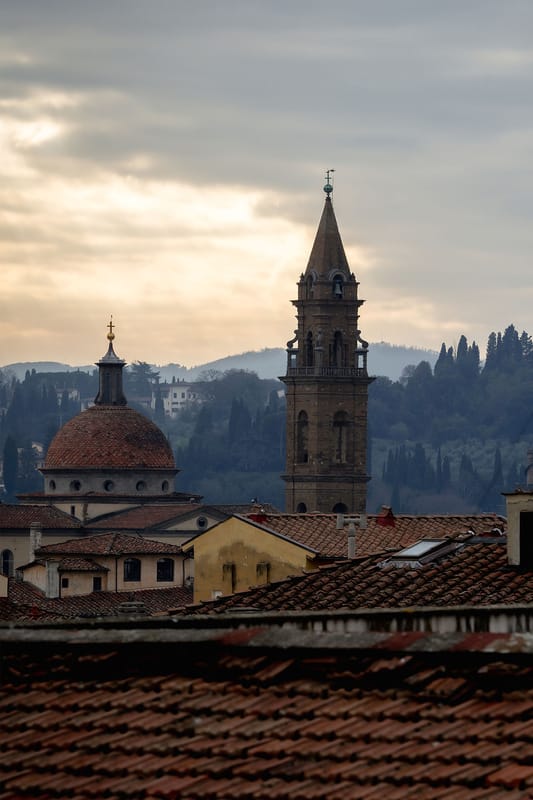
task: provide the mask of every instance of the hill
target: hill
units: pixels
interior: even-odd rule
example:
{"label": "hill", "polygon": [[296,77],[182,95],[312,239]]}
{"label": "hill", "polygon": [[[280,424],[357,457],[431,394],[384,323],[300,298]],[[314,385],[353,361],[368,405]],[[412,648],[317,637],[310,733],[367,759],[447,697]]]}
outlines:
{"label": "hill", "polygon": [[[286,365],[286,351],[281,348],[266,348],[260,351],[250,351],[219,359],[189,368],[176,363],[154,366],[163,380],[170,380],[174,377],[194,382],[203,374],[211,371],[222,372],[234,369],[254,372],[262,379],[276,378],[285,373]],[[394,381],[399,379],[405,367],[409,365],[416,365],[422,361],[428,361],[433,368],[438,355],[436,351],[379,342],[370,345],[368,362],[371,375],[385,376]],[[27,371],[46,372],[59,372],[78,371],[91,372],[95,369],[94,365],[74,366],[57,362],[21,362],[9,364],[2,367],[16,376],[19,380],[23,379]]]}

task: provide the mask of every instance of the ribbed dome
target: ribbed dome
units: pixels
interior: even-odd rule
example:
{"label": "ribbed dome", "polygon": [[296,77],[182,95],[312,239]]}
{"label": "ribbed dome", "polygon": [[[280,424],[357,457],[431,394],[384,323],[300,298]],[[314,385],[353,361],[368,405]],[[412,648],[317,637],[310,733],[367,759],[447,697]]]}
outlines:
{"label": "ribbed dome", "polygon": [[51,469],[175,469],[175,462],[171,448],[163,433],[155,424],[138,412],[126,406],[95,405],[67,422],[58,432],[50,444],[44,466],[44,470]]}

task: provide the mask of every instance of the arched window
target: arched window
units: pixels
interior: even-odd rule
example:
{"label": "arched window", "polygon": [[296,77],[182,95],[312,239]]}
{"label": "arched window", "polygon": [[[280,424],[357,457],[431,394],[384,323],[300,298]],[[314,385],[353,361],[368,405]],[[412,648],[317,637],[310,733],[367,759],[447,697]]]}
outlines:
{"label": "arched window", "polygon": [[14,558],[13,552],[8,549],[4,549],[1,554],[1,571],[4,576],[11,577],[13,576]]}
{"label": "arched window", "polygon": [[348,415],[344,411],[340,411],[335,414],[333,422],[333,461],[337,463],[346,463],[348,460]]}
{"label": "arched window", "polygon": [[172,582],[174,579],[174,560],[170,558],[160,558],[157,562],[157,582]]}
{"label": "arched window", "polygon": [[137,582],[141,580],[141,563],[140,559],[134,558],[126,558],[124,562],[124,582]]}
{"label": "arched window", "polygon": [[340,502],[336,504],[335,504],[332,510],[333,513],[341,514],[345,514],[348,510],[348,508],[344,503]]}
{"label": "arched window", "polygon": [[331,366],[338,367],[345,366],[345,356],[343,338],[342,334],[339,330],[334,333],[333,341],[331,345],[330,358],[330,362]]}
{"label": "arched window", "polygon": [[297,513],[306,513],[307,509],[306,504],[304,503],[300,503],[297,505],[296,512]]}
{"label": "arched window", "polygon": [[339,299],[343,297],[343,289],[344,283],[343,279],[341,275],[336,275],[333,280],[332,289],[333,296]]}
{"label": "arched window", "polygon": [[306,281],[306,295],[307,299],[309,299],[313,298],[314,292],[314,279],[312,275],[309,275]]}
{"label": "arched window", "polygon": [[297,424],[297,444],[296,461],[299,463],[308,463],[308,414],[304,411],[300,411],[298,415]]}
{"label": "arched window", "polygon": [[313,336],[312,332],[309,332],[306,337],[305,350],[305,360],[306,366],[311,367],[314,363],[314,357]]}

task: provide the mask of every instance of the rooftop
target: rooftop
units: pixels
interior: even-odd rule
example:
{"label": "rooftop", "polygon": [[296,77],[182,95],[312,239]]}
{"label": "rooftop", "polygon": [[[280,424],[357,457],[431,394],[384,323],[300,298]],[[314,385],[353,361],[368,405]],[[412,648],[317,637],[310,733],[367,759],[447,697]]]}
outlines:
{"label": "rooftop", "polygon": [[163,627],[122,626],[0,630],[3,684],[0,690],[0,776],[3,798],[92,798],[161,800],[165,798],[241,798],[357,800],[439,800],[523,800],[533,794],[533,766],[530,759],[533,699],[532,635],[439,637],[409,635],[344,637],[342,647],[333,636],[278,631],[278,644],[261,625],[252,630],[182,630],[177,618]]}
{"label": "rooftop", "polygon": [[[380,514],[367,516],[367,529],[356,531],[356,547],[359,555],[366,555],[387,550],[399,550],[425,538],[447,538],[470,532],[480,535],[491,532],[494,528],[504,531],[506,527],[505,517],[492,513],[465,515],[395,515],[388,509]],[[316,551],[322,556],[337,558],[347,556],[347,529],[336,530],[337,515],[321,513],[289,514],[273,514],[256,511],[248,514],[249,518],[261,525]]]}
{"label": "rooftop", "polygon": [[108,555],[173,554],[182,553],[180,546],[147,539],[139,535],[130,535],[119,532],[109,532],[42,546],[36,552],[37,556],[72,554],[79,555]]}
{"label": "rooftop", "polygon": [[414,567],[411,560],[399,565],[393,554],[375,554],[337,563],[311,572],[207,602],[196,608],[199,613],[223,613],[242,606],[259,611],[377,608],[399,608],[403,607],[514,604],[533,602],[533,571],[508,565],[505,536],[486,539],[473,536],[463,536],[450,541],[451,549],[447,548],[433,559]]}

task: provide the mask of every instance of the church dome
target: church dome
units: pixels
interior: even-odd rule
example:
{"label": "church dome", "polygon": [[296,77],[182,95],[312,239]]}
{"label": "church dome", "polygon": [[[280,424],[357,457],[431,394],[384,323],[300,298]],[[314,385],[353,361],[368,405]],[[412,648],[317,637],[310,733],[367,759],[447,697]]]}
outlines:
{"label": "church dome", "polygon": [[44,470],[64,469],[71,470],[114,469],[127,470],[152,469],[175,470],[175,462],[171,447],[161,430],[152,422],[140,413],[125,405],[96,405],[80,413],[61,428],[51,442],[45,459]]}

